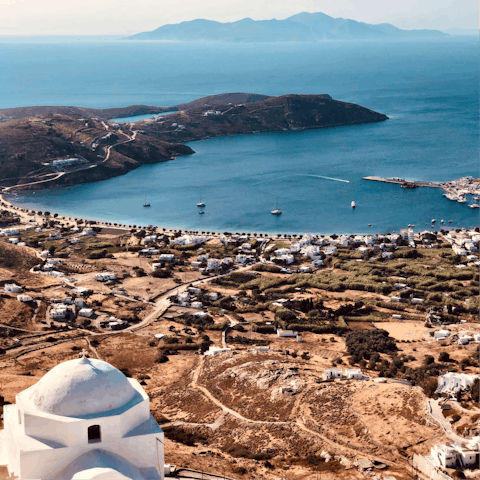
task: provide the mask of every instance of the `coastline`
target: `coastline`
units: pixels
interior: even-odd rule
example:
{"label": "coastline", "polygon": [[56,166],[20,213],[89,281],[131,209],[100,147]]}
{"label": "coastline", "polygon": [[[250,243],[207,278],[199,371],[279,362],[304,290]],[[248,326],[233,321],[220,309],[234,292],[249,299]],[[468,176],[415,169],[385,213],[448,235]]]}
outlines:
{"label": "coastline", "polygon": [[[132,229],[137,231],[144,228],[152,227],[167,234],[172,234],[177,232],[198,234],[202,233],[201,231],[179,226],[170,226],[150,224],[130,224],[115,222],[110,222],[102,218],[102,220],[82,215],[81,219],[87,222],[95,222],[91,225],[98,227],[115,231],[119,234],[130,232]],[[396,230],[386,231],[371,230],[359,231],[348,233],[338,231],[332,232],[299,231],[291,233],[255,232],[247,229],[250,236],[257,236],[273,240],[283,238],[300,237],[304,235],[328,236],[335,235],[368,235],[372,236],[389,234],[399,232],[400,228],[407,228],[407,225],[398,228],[398,232]],[[4,193],[0,192],[0,202],[6,205],[1,207],[7,210],[18,215],[27,223],[33,218],[36,223],[41,223],[35,219],[39,216],[42,220],[48,218],[63,222],[69,226],[77,226],[75,218],[62,215],[57,212],[51,211],[49,217],[45,217],[42,215],[36,215],[38,211],[17,205],[5,197]],[[453,231],[459,229],[468,229],[473,227],[444,225],[439,223],[430,225],[430,227],[424,226],[418,226],[419,231]],[[227,230],[218,231],[207,228],[208,232],[205,230],[202,231],[213,237],[222,237]],[[232,234],[239,234],[245,232],[244,228],[241,232],[231,231]]]}

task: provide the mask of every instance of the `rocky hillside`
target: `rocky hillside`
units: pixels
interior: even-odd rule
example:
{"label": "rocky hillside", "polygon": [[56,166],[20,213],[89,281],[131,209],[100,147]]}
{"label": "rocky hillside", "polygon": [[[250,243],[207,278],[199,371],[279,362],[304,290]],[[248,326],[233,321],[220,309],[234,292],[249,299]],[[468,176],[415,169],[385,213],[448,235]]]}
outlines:
{"label": "rocky hillside", "polygon": [[[131,107],[127,109],[91,110],[72,107],[54,107],[58,109],[74,109],[68,114],[50,113],[0,122],[0,186],[28,185],[36,189],[102,180],[123,174],[144,164],[161,162],[195,152],[183,143],[214,137],[273,131],[313,129],[364,123],[380,122],[389,118],[385,115],[354,104],[334,100],[328,95],[287,95],[276,97],[245,93],[230,93],[201,98],[192,102],[171,107],[143,107],[157,111],[175,110],[175,113],[129,124],[120,125],[102,120],[121,113],[130,114],[141,107]],[[73,157],[79,159],[74,164],[54,165],[53,161]],[[28,114],[30,109],[20,109],[15,113],[19,116]],[[40,111],[51,107],[32,107],[32,112]]]}
{"label": "rocky hillside", "polygon": [[286,95],[278,97],[270,97],[258,101],[243,103],[216,104],[214,110],[208,106],[192,108],[187,104],[185,109],[173,114],[164,117],[156,122],[146,121],[142,127],[148,135],[159,136],[168,141],[185,142],[214,137],[272,131],[313,129],[373,122],[379,122],[389,119],[386,115],[373,111],[355,104],[338,101],[326,95]]}

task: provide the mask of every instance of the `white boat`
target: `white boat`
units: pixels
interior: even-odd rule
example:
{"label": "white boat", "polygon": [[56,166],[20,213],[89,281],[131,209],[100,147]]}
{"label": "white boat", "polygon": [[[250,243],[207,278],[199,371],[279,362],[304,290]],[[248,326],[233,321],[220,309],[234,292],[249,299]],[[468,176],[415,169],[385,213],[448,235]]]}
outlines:
{"label": "white boat", "polygon": [[480,204],[471,204],[470,203],[469,208],[480,208]]}
{"label": "white boat", "polygon": [[282,213],[281,209],[277,207],[277,200],[276,198],[275,205],[275,209],[271,211],[271,214],[274,215],[281,215]]}
{"label": "white boat", "polygon": [[202,199],[202,192],[199,193],[201,193],[200,196],[200,200],[197,204],[197,207],[205,207],[205,204]]}
{"label": "white boat", "polygon": [[143,206],[144,207],[149,207],[151,206],[149,202],[148,203],[145,196],[145,200]]}
{"label": "white boat", "polygon": [[352,201],[351,203],[351,207],[353,208],[357,208],[356,207],[355,201]]}
{"label": "white boat", "polygon": [[432,224],[436,222],[435,218],[434,220],[433,218],[431,221]]}

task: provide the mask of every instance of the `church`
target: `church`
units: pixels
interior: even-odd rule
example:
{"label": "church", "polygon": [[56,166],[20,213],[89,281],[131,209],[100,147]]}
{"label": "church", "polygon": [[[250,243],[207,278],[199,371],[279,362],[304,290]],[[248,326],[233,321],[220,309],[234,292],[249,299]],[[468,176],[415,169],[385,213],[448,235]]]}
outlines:
{"label": "church", "polygon": [[149,398],[137,380],[127,377],[116,368],[104,361],[86,358],[84,353],[82,358],[62,362],[47,373],[35,384],[17,395],[15,404],[4,406],[4,430],[0,432],[0,465],[6,465],[11,478],[32,480],[164,480],[164,434],[150,412]]}

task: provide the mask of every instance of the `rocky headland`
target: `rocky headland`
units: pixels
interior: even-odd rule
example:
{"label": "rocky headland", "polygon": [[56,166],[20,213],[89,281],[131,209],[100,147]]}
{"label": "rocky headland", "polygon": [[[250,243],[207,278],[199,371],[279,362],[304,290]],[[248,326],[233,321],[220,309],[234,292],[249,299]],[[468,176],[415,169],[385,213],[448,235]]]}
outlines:
{"label": "rocky headland", "polygon": [[[214,137],[275,131],[314,129],[385,121],[387,116],[358,105],[332,99],[329,95],[287,95],[276,97],[243,93],[232,93],[205,97],[189,103],[166,107],[134,106],[116,109],[85,109],[77,107],[24,107],[16,109],[0,110],[0,118],[7,120],[0,123],[0,186],[5,187],[16,187],[40,189],[102,180],[124,174],[144,164],[171,160],[178,156],[195,153],[185,143]],[[126,124],[109,123],[108,118],[145,114],[158,113],[157,118]],[[74,162],[54,163],[58,159],[77,158]],[[160,113],[174,110],[171,114],[162,116]]]}

